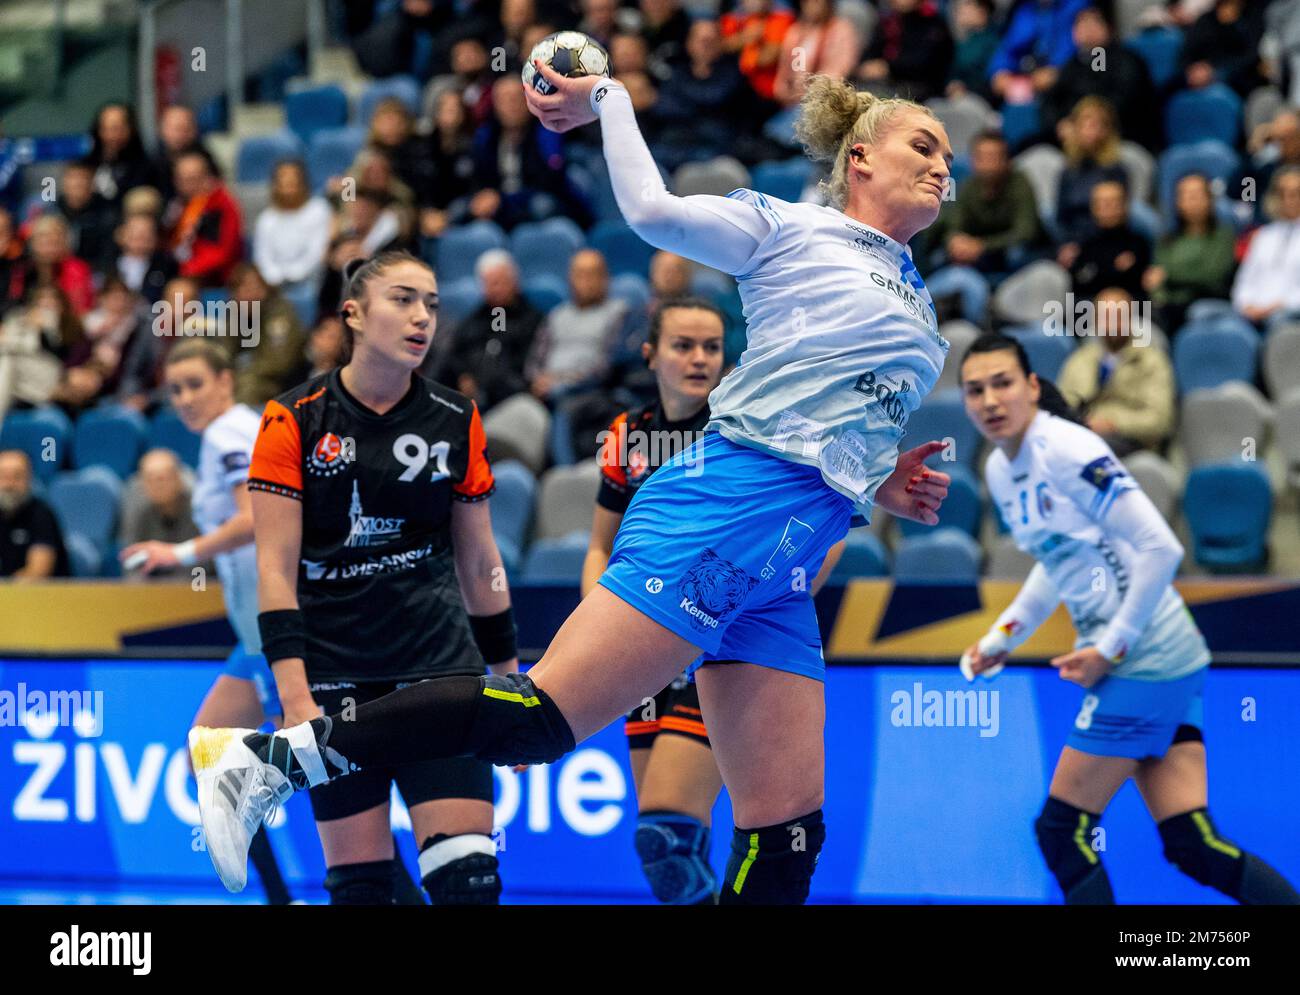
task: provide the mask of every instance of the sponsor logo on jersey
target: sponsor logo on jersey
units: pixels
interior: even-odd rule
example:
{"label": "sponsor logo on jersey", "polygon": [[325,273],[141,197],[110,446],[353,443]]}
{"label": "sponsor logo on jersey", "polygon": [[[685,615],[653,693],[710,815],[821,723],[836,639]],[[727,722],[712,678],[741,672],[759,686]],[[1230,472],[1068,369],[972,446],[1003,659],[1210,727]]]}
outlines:
{"label": "sponsor logo on jersey", "polygon": [[1083,469],[1080,475],[1082,479],[1100,491],[1106,491],[1111,485],[1114,480],[1122,476],[1125,471],[1109,456],[1102,456],[1087,464]]}
{"label": "sponsor logo on jersey", "polygon": [[712,549],[706,548],[688,570],[679,585],[679,606],[691,619],[692,626],[700,631],[717,628],[719,624],[738,609],[750,592],[759,582],[734,563],[720,558]]}
{"label": "sponsor logo on jersey", "polygon": [[780,557],[781,562],[788,561],[806,542],[815,533],[812,527],[790,515],[781,538],[761,571],[761,577],[765,580],[774,576],[777,571],[773,561]]}
{"label": "sponsor logo on jersey", "polygon": [[846,222],[846,227],[862,236],[868,241],[877,245],[888,246],[890,241],[886,236],[861,226]]}
{"label": "sponsor logo on jersey", "polygon": [[909,288],[898,282],[873,271],[870,275],[871,282],[893,294],[903,305],[908,315],[924,323],[929,327],[929,310]]}
{"label": "sponsor logo on jersey", "polygon": [[903,378],[896,378],[888,374],[878,374],[873,369],[860,375],[854,385],[854,390],[864,395],[871,401],[875,401],[884,415],[896,426],[902,427],[908,419],[908,412],[904,397],[913,389],[910,382]]}
{"label": "sponsor logo on jersey", "polygon": [[334,476],[343,471],[349,462],[343,440],[332,432],[327,432],[317,442],[308,461],[308,471],[316,476],[327,477]]}
{"label": "sponsor logo on jersey", "polygon": [[894,261],[887,253],[862,236],[852,237],[850,243],[856,250],[872,257],[884,263],[892,265]]}
{"label": "sponsor logo on jersey", "polygon": [[1040,482],[1036,487],[1035,492],[1039,517],[1046,518],[1050,517],[1054,507],[1054,504],[1045,482]]}
{"label": "sponsor logo on jersey", "polygon": [[388,518],[365,515],[363,509],[359,493],[358,482],[354,479],[351,503],[349,509],[350,527],[349,534],[345,542],[346,547],[365,547],[383,544],[394,539],[400,538],[404,518]]}
{"label": "sponsor logo on jersey", "polygon": [[230,473],[248,469],[250,464],[250,458],[248,453],[243,451],[232,451],[222,455],[220,461],[222,468],[225,473]]}
{"label": "sponsor logo on jersey", "polygon": [[342,581],[381,574],[396,573],[410,569],[433,554],[432,543],[419,548],[375,557],[362,561],[338,564],[302,559],[302,564],[308,581]]}

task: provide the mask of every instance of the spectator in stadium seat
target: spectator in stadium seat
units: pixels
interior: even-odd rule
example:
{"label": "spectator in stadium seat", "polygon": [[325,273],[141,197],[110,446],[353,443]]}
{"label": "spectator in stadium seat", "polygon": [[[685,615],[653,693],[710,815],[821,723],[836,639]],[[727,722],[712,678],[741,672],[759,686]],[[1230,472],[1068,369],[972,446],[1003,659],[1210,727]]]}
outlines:
{"label": "spectator in stadium seat", "polygon": [[956,187],[956,199],[946,204],[932,230],[934,234],[929,243],[940,247],[937,262],[969,267],[991,276],[1004,275],[1022,266],[1041,242],[1042,232],[1034,191],[1027,178],[1012,165],[1006,140],[998,130],[988,130],[976,135],[971,144],[972,175]]}
{"label": "spectator in stadium seat", "polygon": [[[124,548],[138,542],[153,541],[179,543],[197,537],[200,533],[192,518],[191,494],[181,470],[180,462],[173,450],[158,448],[147,451],[140,459],[134,481],[124,490],[119,513],[118,544]],[[174,566],[154,569],[146,579],[164,577],[189,576],[190,568]],[[216,569],[212,563],[199,563],[210,571]]]}
{"label": "spectator in stadium seat", "polygon": [[646,39],[652,71],[662,75],[671,64],[686,60],[685,46],[691,23],[690,19],[677,0],[639,0],[641,34]]}
{"label": "spectator in stadium seat", "polygon": [[328,202],[322,197],[311,193],[306,166],[299,160],[287,160],[277,164],[272,173],[270,203],[256,219],[253,238],[253,258],[258,270],[269,285],[291,289],[304,286],[317,288],[323,272],[329,240],[332,215]]}
{"label": "spectator in stadium seat", "polygon": [[16,231],[13,217],[8,210],[0,207],[0,319],[3,319],[10,309],[21,301],[22,281],[25,270],[25,249],[23,240]]}
{"label": "spectator in stadium seat", "polygon": [[1118,131],[1114,107],[1106,99],[1091,96],[1081,99],[1069,116],[1058,123],[1057,129],[1067,161],[1058,183],[1057,214],[1058,237],[1064,242],[1079,241],[1090,227],[1091,197],[1093,186],[1106,180],[1128,184],[1127,171],[1120,160],[1121,137]]}
{"label": "spectator in stadium seat", "polygon": [[553,401],[566,392],[595,384],[607,371],[615,339],[627,309],[623,301],[608,297],[609,275],[603,254],[593,249],[583,249],[574,254],[569,267],[570,300],[555,307],[540,326],[525,366],[525,376],[534,395],[542,400]]}
{"label": "spectator in stadium seat", "polygon": [[490,55],[486,46],[481,39],[471,36],[458,38],[451,48],[451,73],[436,80],[432,85],[439,89],[450,88],[458,92],[475,129],[490,119],[492,111],[492,84],[498,76],[492,70]]}
{"label": "spectator in stadium seat", "polygon": [[95,296],[93,270],[86,262],[71,253],[68,225],[59,214],[46,214],[38,217],[32,222],[25,256],[11,278],[9,290],[16,300],[24,300],[35,287],[50,284],[64,291],[77,314],[83,314],[94,305]]}
{"label": "spectator in stadium seat", "polygon": [[1146,236],[1138,233],[1128,224],[1128,202],[1126,187],[1118,181],[1105,181],[1092,187],[1092,230],[1077,243],[1065,246],[1058,257],[1059,262],[1070,269],[1076,299],[1091,298],[1106,288],[1121,287],[1134,299],[1142,295],[1142,278],[1151,261],[1151,246]]}
{"label": "spectator in stadium seat", "polygon": [[32,470],[27,453],[17,450],[0,451],[0,577],[17,582],[31,582],[53,577],[67,577],[70,573],[60,525],[51,507],[31,492]]}
{"label": "spectator in stadium seat", "polygon": [[93,170],[83,162],[72,162],[65,168],[59,183],[56,209],[68,226],[70,252],[94,268],[100,268],[111,253],[113,234],[118,222],[118,211],[93,190]]}
{"label": "spectator in stadium seat", "polygon": [[648,115],[642,123],[648,144],[657,133],[653,114],[649,114],[658,99],[658,81],[650,75],[648,67],[648,49],[644,38],[638,34],[628,33],[618,33],[612,39],[610,53],[614,76],[627,87],[635,112]]}
{"label": "spectator in stadium seat", "polygon": [[215,163],[210,156],[199,150],[189,150],[177,158],[174,174],[174,184],[184,205],[169,240],[169,247],[178,262],[180,274],[198,281],[202,286],[219,287],[228,281],[231,270],[241,260],[243,252],[243,222],[241,209],[222,181]]}
{"label": "spectator in stadium seat", "polygon": [[151,161],[156,184],[165,204],[177,196],[174,184],[175,161],[183,153],[197,149],[209,151],[201,140],[197,118],[193,110],[183,104],[172,104],[162,110],[158,119],[158,148]]}
{"label": "spectator in stadium seat", "polygon": [[1188,88],[1201,88],[1216,82],[1224,83],[1244,98],[1264,81],[1259,71],[1261,42],[1264,32],[1264,4],[1240,0],[1216,0],[1212,7],[1185,30],[1182,52],[1182,74]]}
{"label": "spectator in stadium seat", "polygon": [[393,172],[412,192],[418,200],[417,192],[433,185],[435,177],[435,166],[427,143],[414,135],[415,119],[403,101],[396,98],[387,98],[378,103],[371,118],[368,139],[369,146],[382,152],[387,156]]}
{"label": "spectator in stadium seat", "polygon": [[1258,126],[1248,140],[1247,149],[1252,157],[1251,171],[1253,175],[1256,207],[1256,220],[1263,224],[1267,219],[1264,213],[1264,193],[1269,189],[1274,173],[1283,166],[1289,165],[1300,166],[1300,113],[1289,107],[1282,107],[1271,120]]}
{"label": "spectator in stadium seat", "polygon": [[144,301],[119,278],[111,276],[104,282],[98,306],[85,316],[82,337],[68,350],[63,377],[50,399],[73,416],[97,402],[101,397],[113,394],[120,384],[123,359],[134,337],[151,334]]}
{"label": "spectator in stadium seat", "polygon": [[651,258],[649,270],[649,297],[644,307],[628,310],[620,327],[612,352],[612,357],[618,368],[614,371],[618,382],[635,390],[653,391],[655,383],[654,375],[645,368],[641,347],[646,341],[654,314],[666,301],[689,295],[695,265],[686,258],[664,250],[657,250]]}
{"label": "spectator in stadium seat", "polygon": [[472,192],[474,163],[472,152],[472,128],[468,113],[457,91],[449,89],[439,93],[434,105],[434,127],[427,139],[428,154],[433,166],[434,180],[426,188],[416,191],[420,211],[419,220],[420,234],[427,238],[439,237],[448,225],[447,209],[455,200]]}
{"label": "spectator in stadium seat", "polygon": [[1172,232],[1161,238],[1156,247],[1154,263],[1143,276],[1143,287],[1151,295],[1159,313],[1161,326],[1172,335],[1182,325],[1189,305],[1198,299],[1211,298],[1228,299],[1235,267],[1235,232],[1216,217],[1213,195],[1209,181],[1203,174],[1193,173],[1180,178],[1175,189],[1175,213]]}
{"label": "spectator in stadium seat", "polygon": [[126,192],[135,187],[145,185],[158,186],[158,181],[151,163],[141,141],[134,111],[129,104],[115,101],[100,106],[91,128],[92,148],[85,161],[93,171],[93,185],[96,192],[115,207],[119,207]]}
{"label": "spectator in stadium seat", "polygon": [[1056,82],[1044,95],[1040,117],[1042,125],[1049,132],[1087,96],[1103,97],[1118,111],[1119,131],[1152,150],[1160,149],[1163,129],[1159,119],[1155,88],[1143,59],[1115,39],[1111,24],[1097,7],[1086,7],[1078,12],[1074,20],[1073,37],[1075,48],[1068,60],[1059,67]]}
{"label": "spectator in stadium seat", "polygon": [[119,278],[134,292],[141,295],[150,306],[159,299],[167,282],[178,275],[178,266],[173,256],[159,247],[158,224],[152,215],[144,213],[129,213],[115,231],[116,252],[106,271]]}
{"label": "spectator in stadium seat", "polygon": [[[580,6],[581,18],[576,29],[596,39],[612,56],[611,47],[613,38],[618,29],[617,19],[618,5],[617,0],[581,0]],[[520,61],[527,57],[529,49],[524,49],[521,40]]]}
{"label": "spectator in stadium seat", "polygon": [[310,333],[307,351],[309,367],[305,379],[311,379],[334,369],[343,363],[345,341],[343,333],[341,318],[336,314],[324,314]]}
{"label": "spectator in stadium seat", "polygon": [[344,241],[357,241],[360,255],[367,256],[391,249],[409,248],[409,242],[403,231],[403,213],[385,189],[361,185],[356,191],[354,200],[344,200],[341,211],[336,220],[339,235]]}
{"label": "spectator in stadium seat", "polygon": [[498,79],[492,89],[493,119],[479,128],[474,137],[474,152],[476,191],[453,206],[450,213],[457,223],[475,219],[493,220],[507,231],[524,222],[564,214],[586,229],[593,221],[590,209],[565,176],[565,161],[562,136],[547,129],[527,111],[521,79],[513,75]]}
{"label": "spectator in stadium seat", "polygon": [[[240,349],[234,360],[238,370],[236,400],[260,411],[270,399],[305,379],[307,337],[294,307],[277,289],[269,285],[254,263],[241,263],[232,271],[230,289],[232,300],[256,308],[258,335],[255,346]],[[229,343],[240,342],[236,337],[228,336],[225,341]]]}
{"label": "spectator in stadium seat", "polygon": [[1059,67],[1070,58],[1074,50],[1072,31],[1075,18],[1079,10],[1089,5],[1089,0],[1027,0],[1015,8],[1002,34],[1002,39],[989,64],[990,88],[996,97],[1016,103],[1024,103],[1047,92],[1056,82]]}
{"label": "spectator in stadium seat", "polygon": [[737,121],[745,114],[741,106],[749,88],[734,59],[723,51],[717,22],[699,18],[691,24],[686,43],[686,59],[672,64],[669,75],[660,86],[653,113],[659,126],[655,157],[664,168],[672,171],[685,162],[707,159],[732,153],[739,136]]}
{"label": "spectator in stadium seat", "polygon": [[[499,15],[500,25],[492,34],[492,44],[494,48],[499,46],[504,53],[508,64],[513,67],[521,66],[530,51],[523,48],[523,40],[526,29],[536,20],[536,5],[534,0],[501,0]],[[598,39],[604,45],[606,40]]]}
{"label": "spectator in stadium seat", "polygon": [[[529,389],[523,368],[544,317],[521,294],[518,268],[512,256],[505,250],[495,249],[481,255],[474,266],[483,294],[483,302],[453,328],[446,329],[443,347],[431,352],[424,373],[474,399],[483,412],[514,394]],[[435,339],[435,347],[444,334],[441,329]]]}
{"label": "spectator in stadium seat", "polygon": [[992,0],[957,0],[954,18],[954,53],[945,94],[954,99],[969,91],[987,100],[993,95],[989,86],[989,64],[1000,43],[1000,37],[993,21],[995,7]]}
{"label": "spectator in stadium seat", "polygon": [[113,401],[136,410],[149,413],[169,401],[162,381],[165,358],[171,347],[188,335],[217,335],[221,332],[208,317],[203,307],[198,283],[191,278],[177,277],[167,283],[159,300],[152,305],[150,311],[149,334],[134,336],[127,346],[122,362],[121,379]]}
{"label": "spectator in stadium seat", "polygon": [[1231,298],[1234,308],[1251,322],[1262,323],[1275,317],[1300,312],[1300,244],[1300,175],[1300,167],[1286,166],[1275,172],[1264,209],[1272,221],[1253,233],[1233,284]]}
{"label": "spectator in stadium seat", "polygon": [[858,65],[863,42],[851,21],[835,13],[831,0],[794,0],[799,19],[789,27],[784,36],[773,90],[775,99],[787,109],[795,109],[803,95],[808,75],[824,74],[847,79]]}
{"label": "spectator in stadium seat", "polygon": [[[395,172],[389,155],[379,147],[367,146],[360,151],[346,176],[333,177],[327,184],[339,220],[345,227],[354,202],[343,196],[348,189],[358,198],[360,189],[367,189],[380,195],[380,201],[396,223],[396,235],[384,226],[385,240],[396,237],[404,247],[413,235],[416,218],[416,197],[414,192]],[[367,244],[367,254],[378,251],[373,244]]]}
{"label": "spectator in stadium seat", "polygon": [[65,363],[84,339],[82,322],[64,294],[57,286],[41,285],[32,290],[25,307],[11,309],[0,329],[0,420],[11,405],[36,406],[50,402],[63,378]]}
{"label": "spectator in stadium seat", "polygon": [[1095,299],[1095,336],[1084,342],[1067,360],[1058,379],[1058,387],[1068,402],[1084,414],[1087,426],[1103,437],[1119,457],[1139,449],[1159,450],[1170,438],[1174,426],[1176,390],[1172,365],[1164,350],[1132,339],[1133,296],[1119,287],[1105,288]]}
{"label": "spectator in stadium seat", "polygon": [[773,0],[740,0],[735,11],[723,15],[719,21],[723,50],[737,56],[739,68],[756,94],[765,101],[772,101],[784,36],[796,18],[786,9],[774,9]]}
{"label": "spectator in stadium seat", "polygon": [[881,95],[901,96],[921,102],[941,93],[952,65],[954,48],[946,17],[931,0],[886,0],[879,21],[863,55],[864,60],[857,70],[857,77],[866,83],[868,88]]}

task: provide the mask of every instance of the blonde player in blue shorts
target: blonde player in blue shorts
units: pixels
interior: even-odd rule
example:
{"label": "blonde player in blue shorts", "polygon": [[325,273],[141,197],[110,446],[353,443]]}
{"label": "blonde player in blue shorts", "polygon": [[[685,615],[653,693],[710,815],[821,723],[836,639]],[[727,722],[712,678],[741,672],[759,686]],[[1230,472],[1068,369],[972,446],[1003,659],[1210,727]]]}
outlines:
{"label": "blonde player in blue shorts", "polygon": [[[564,78],[537,63],[555,93],[526,92],[531,111],[560,133],[599,119],[613,189],[626,222],[646,241],[737,277],[747,323],[747,349],[710,397],[705,437],[663,464],[629,504],[605,571],[527,675],[435,678],[358,707],[346,722],[329,715],[268,735],[234,729],[195,729],[190,734],[210,855],[227,887],[242,887],[247,839],[280,799],[358,767],[430,757],[473,755],[498,763],[550,763],[668,684],[702,653],[696,678],[703,717],[736,820],[721,904],[805,902],[823,838],[824,663],[812,601],[803,578],[816,576],[829,548],[879,506],[898,516],[934,525],[950,479],[922,462],[943,448],[937,440],[900,455],[897,448],[908,418],[937,381],[947,352],[930,298],[905,245],[938,216],[953,157],[943,124],[921,105],[859,93],[842,81],[813,76],[803,100],[799,133],[810,154],[831,164],[827,206],[784,202],[744,188],[726,196],[674,196],[666,190],[639,130],[627,90],[612,78]],[[400,312],[384,302],[383,319],[362,331],[394,363],[407,362],[413,330],[433,327],[424,303],[429,280]],[[262,631],[268,655],[293,656],[302,647],[302,625],[283,613]],[[279,513],[254,494],[254,516]],[[502,626],[501,643],[513,645],[513,626]]]}
{"label": "blonde player in blue shorts", "polygon": [[1128,777],[1133,777],[1163,840],[1165,857],[1188,876],[1245,904],[1297,904],[1300,896],[1270,865],[1220,836],[1209,815],[1205,749],[1202,732],[1202,689],[1211,654],[1172,582],[1184,551],[1162,516],[1100,437],[1080,423],[1053,386],[1032,373],[1023,346],[1007,336],[985,335],[971,345],[959,372],[968,416],[993,447],[984,470],[990,496],[1019,547],[1037,560],[1020,592],[982,640],[964,653],[961,667],[969,680],[996,675],[1009,652],[1024,642],[1064,601],[1078,633],[1074,651],[1052,660],[1061,677],[1085,689],[1075,722],[1059,760],[1035,829],[1041,851],[1068,904],[1111,904],[1115,897],[1091,835],[1104,809]]}

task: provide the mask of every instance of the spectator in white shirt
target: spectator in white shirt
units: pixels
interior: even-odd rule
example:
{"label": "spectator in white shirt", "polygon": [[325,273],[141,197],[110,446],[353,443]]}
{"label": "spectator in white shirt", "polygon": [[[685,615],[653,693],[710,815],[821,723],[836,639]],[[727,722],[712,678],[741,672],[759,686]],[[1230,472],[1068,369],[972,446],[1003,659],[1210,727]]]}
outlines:
{"label": "spectator in white shirt", "polygon": [[1277,170],[1270,185],[1265,212],[1275,220],[1259,229],[1252,238],[1232,288],[1232,303],[1236,311],[1253,322],[1262,323],[1277,315],[1300,311],[1300,166],[1288,166]]}
{"label": "spectator in white shirt", "polygon": [[271,178],[271,204],[258,216],[253,241],[254,261],[269,285],[276,286],[306,284],[316,287],[322,275],[330,236],[332,213],[329,205],[323,197],[311,195],[305,166],[300,160],[287,160],[277,164]]}

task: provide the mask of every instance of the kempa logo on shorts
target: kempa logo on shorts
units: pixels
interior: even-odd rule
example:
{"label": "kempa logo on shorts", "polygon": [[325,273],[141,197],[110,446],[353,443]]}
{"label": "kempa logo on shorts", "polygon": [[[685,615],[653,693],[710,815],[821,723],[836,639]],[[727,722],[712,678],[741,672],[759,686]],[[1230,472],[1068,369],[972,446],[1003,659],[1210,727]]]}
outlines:
{"label": "kempa logo on shorts", "polygon": [[54,966],[83,967],[88,966],[131,967],[133,974],[139,976],[148,975],[151,970],[151,932],[81,932],[79,926],[73,924],[68,932],[57,932],[51,935],[50,963]]}
{"label": "kempa logo on shorts", "polygon": [[646,590],[652,594],[658,594],[663,590],[664,584],[661,578],[655,577],[651,577],[646,580],[645,585]]}
{"label": "kempa logo on shorts", "polygon": [[687,598],[683,596],[678,606],[687,613],[697,619],[710,628],[716,628],[719,624],[717,619],[696,607],[694,603]]}

